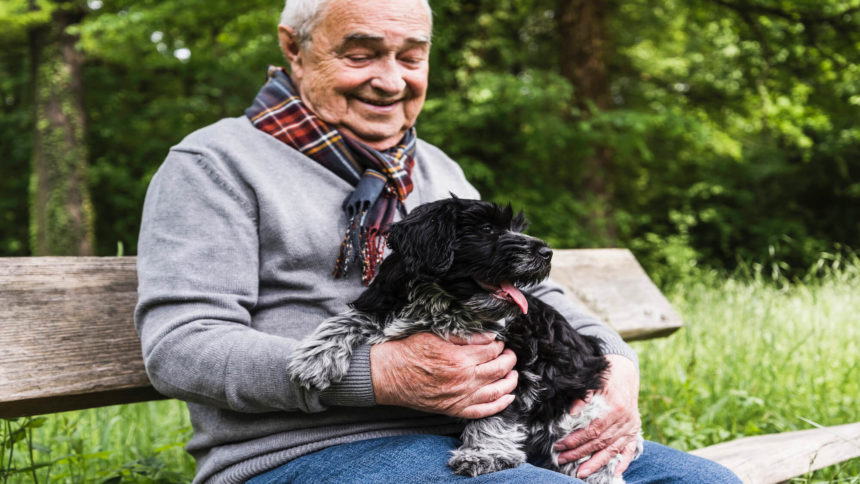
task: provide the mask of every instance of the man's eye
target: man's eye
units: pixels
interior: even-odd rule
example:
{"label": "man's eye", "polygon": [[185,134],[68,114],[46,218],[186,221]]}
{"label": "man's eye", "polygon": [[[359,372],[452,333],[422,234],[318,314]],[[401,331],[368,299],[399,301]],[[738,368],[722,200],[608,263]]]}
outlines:
{"label": "man's eye", "polygon": [[494,230],[492,226],[488,224],[484,224],[486,225],[481,226],[480,229],[482,233],[490,235],[494,233]]}
{"label": "man's eye", "polygon": [[412,65],[416,65],[420,64],[423,60],[423,58],[417,57],[401,57],[401,62]]}
{"label": "man's eye", "polygon": [[355,62],[365,62],[371,60],[375,55],[372,51],[364,50],[354,50],[347,53],[343,56],[350,61]]}

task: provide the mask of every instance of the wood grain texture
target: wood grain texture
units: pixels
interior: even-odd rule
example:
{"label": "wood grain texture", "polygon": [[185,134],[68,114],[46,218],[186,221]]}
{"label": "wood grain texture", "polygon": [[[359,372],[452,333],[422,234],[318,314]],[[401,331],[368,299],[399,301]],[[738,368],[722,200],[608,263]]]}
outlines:
{"label": "wood grain texture", "polygon": [[[132,321],[137,283],[134,257],[34,257],[30,258],[0,258],[0,413],[0,417],[12,417],[154,399],[160,397],[150,385],[144,370],[139,340]],[[680,327],[680,320],[629,252],[625,250],[556,250],[552,276],[564,284],[570,295],[590,311],[620,331],[625,338],[640,339],[668,334]]]}
{"label": "wood grain texture", "polygon": [[791,432],[750,437],[735,440],[692,451],[692,454],[718,462],[735,472],[745,484],[771,484],[781,482],[800,475],[860,456],[860,422],[844,425]]}
{"label": "wood grain texture", "polygon": [[152,390],[144,370],[139,340],[133,325],[132,315],[137,296],[135,258],[58,257],[0,258],[0,409],[0,417],[10,417],[151,399],[157,394]]}
{"label": "wood grain texture", "polygon": [[591,313],[615,329],[627,341],[653,338],[671,334],[682,326],[682,319],[647,275],[628,249],[564,249],[554,251],[551,278],[563,286],[568,296],[587,309]]}

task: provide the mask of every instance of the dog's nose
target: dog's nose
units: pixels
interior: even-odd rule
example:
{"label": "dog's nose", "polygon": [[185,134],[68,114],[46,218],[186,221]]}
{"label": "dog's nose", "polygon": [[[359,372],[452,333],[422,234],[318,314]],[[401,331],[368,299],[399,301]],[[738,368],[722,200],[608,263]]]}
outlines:
{"label": "dog's nose", "polygon": [[547,260],[549,260],[552,258],[553,252],[551,248],[547,246],[542,247],[538,249],[538,254],[542,257]]}

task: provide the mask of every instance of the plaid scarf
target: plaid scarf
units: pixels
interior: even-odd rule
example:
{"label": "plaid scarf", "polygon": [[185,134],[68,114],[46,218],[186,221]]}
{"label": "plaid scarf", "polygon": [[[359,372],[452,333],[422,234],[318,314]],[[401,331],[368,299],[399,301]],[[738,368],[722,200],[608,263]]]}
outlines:
{"label": "plaid scarf", "polygon": [[397,146],[384,151],[376,150],[344,135],[317,117],[303,104],[293,83],[283,68],[269,66],[268,79],[245,114],[256,127],[306,155],[354,186],[355,190],[345,199],[342,207],[347,217],[347,226],[333,274],[335,278],[344,276],[353,262],[361,263],[362,282],[367,286],[375,275],[377,266],[382,258],[388,229],[396,210],[406,213],[403,203],[413,188],[411,177],[416,143],[415,128],[410,128]]}

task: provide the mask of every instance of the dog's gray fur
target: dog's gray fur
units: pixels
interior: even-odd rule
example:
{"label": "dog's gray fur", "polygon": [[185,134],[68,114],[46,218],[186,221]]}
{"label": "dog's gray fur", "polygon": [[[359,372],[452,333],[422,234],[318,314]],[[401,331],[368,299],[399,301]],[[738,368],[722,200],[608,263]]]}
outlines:
{"label": "dog's gray fur", "polygon": [[457,474],[475,476],[519,466],[526,461],[526,454],[522,449],[527,437],[522,425],[514,423],[513,426],[503,415],[496,415],[489,417],[471,421],[466,427],[461,435],[463,445],[453,452],[448,464]]}

